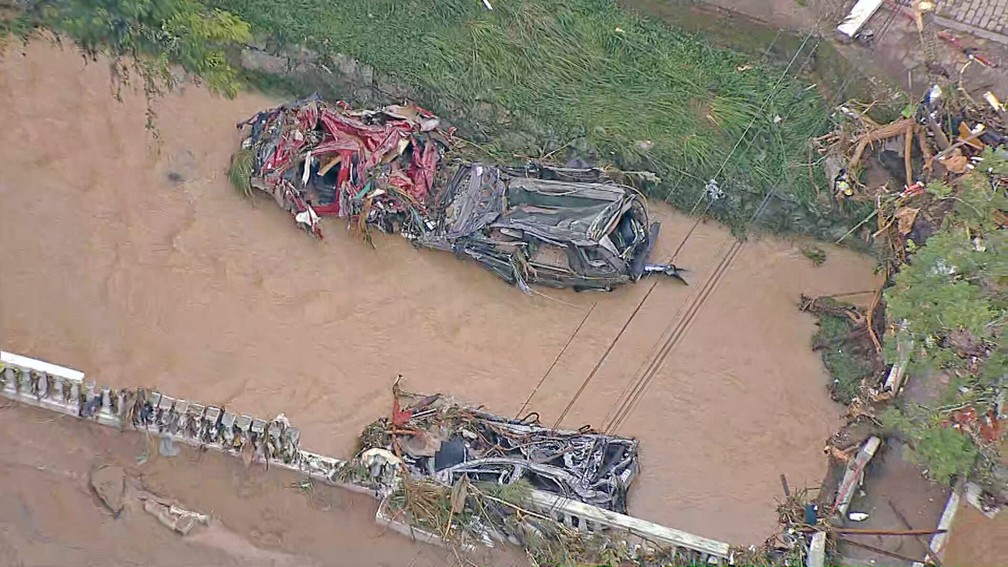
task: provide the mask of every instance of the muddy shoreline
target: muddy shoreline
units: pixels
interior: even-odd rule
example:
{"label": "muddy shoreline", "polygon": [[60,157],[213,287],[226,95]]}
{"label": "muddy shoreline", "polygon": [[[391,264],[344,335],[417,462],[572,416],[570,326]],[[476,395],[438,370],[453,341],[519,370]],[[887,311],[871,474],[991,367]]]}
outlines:
{"label": "muddy shoreline", "polygon": [[[588,324],[531,403],[548,420],[558,417],[644,291],[640,287],[602,296],[560,294],[531,300],[478,268],[441,254],[420,254],[397,238],[376,239],[376,252],[337,230],[324,244],[311,241],[270,203],[252,207],[228,187],[223,171],[237,140],[234,123],[273,101],[248,95],[224,102],[190,85],[158,102],[163,144],[154,152],[143,129],[144,103],[137,95],[120,104],[108,96],[108,68],[83,65],[74,53],[35,43],[26,57],[7,55],[1,87],[8,98],[25,102],[4,110],[3,161],[11,166],[0,175],[0,199],[5,209],[23,212],[0,227],[5,241],[20,243],[0,253],[7,272],[0,293],[0,332],[4,348],[78,368],[119,386],[145,385],[266,415],[284,412],[303,427],[306,448],[346,455],[362,425],[386,411],[389,381],[402,372],[415,390],[445,391],[504,413],[518,409],[594,300],[600,302]],[[642,438],[644,476],[631,495],[631,514],[728,541],[760,543],[777,522],[772,510],[781,471],[795,484],[817,484],[822,477],[821,442],[834,430],[839,409],[826,396],[826,376],[815,353],[807,350],[814,323],[793,308],[798,292],[837,293],[873,286],[872,261],[843,250],[829,250],[826,265],[816,268],[802,255],[798,244],[767,238],[749,242],[677,350],[619,432]],[[573,427],[602,421],[692,290],[662,285],[562,424]],[[720,226],[701,225],[681,256],[697,277],[703,279],[731,238]],[[692,222],[663,208],[664,232],[657,254],[668,255]],[[50,219],[47,231],[33,231],[33,218]],[[751,472],[745,479],[729,472],[742,468]]]}
{"label": "muddy shoreline", "polygon": [[[0,265],[11,268],[0,288],[0,338],[3,348],[83,369],[119,386],[145,385],[270,416],[283,410],[305,429],[306,448],[346,456],[361,425],[386,412],[388,385],[401,372],[418,391],[442,391],[508,414],[532,394],[532,406],[550,423],[576,397],[564,425],[603,424],[651,355],[656,341],[690,301],[692,290],[662,286],[590,385],[582,382],[644,291],[636,288],[602,296],[555,293],[529,300],[490,275],[446,255],[418,253],[396,238],[377,238],[374,252],[330,223],[331,242],[311,242],[265,199],[250,205],[228,189],[224,169],[238,138],[232,124],[277,101],[255,94],[224,102],[187,83],[158,103],[163,143],[156,146],[143,131],[143,98],[133,95],[120,105],[108,96],[108,75],[102,64],[83,67],[75,54],[33,43],[24,59],[12,52],[3,57],[0,93],[23,104],[0,111],[10,130],[0,137],[0,206],[23,213],[0,227],[0,237],[18,247],[0,252]],[[825,393],[829,378],[810,346],[815,322],[795,309],[797,295],[841,293],[878,286],[871,259],[829,247],[824,267],[814,267],[802,253],[802,241],[751,240],[619,433],[642,438],[644,474],[631,493],[630,514],[733,543],[761,543],[777,524],[773,509],[782,472],[794,486],[817,486],[838,473],[825,467],[821,446],[839,425],[841,409]],[[202,557],[218,565],[270,559],[275,564],[331,564],[327,533],[347,533],[348,565],[444,564],[452,560],[436,549],[414,548],[397,535],[372,533],[373,504],[319,491],[320,504],[290,487],[291,477],[269,482],[236,464],[189,454],[136,467],[134,444],[61,427],[52,447],[99,446],[102,462],[119,462],[162,490],[197,507],[210,501],[232,534],[267,556],[179,542],[134,518],[124,522],[80,512],[70,520],[103,526],[86,542],[51,535],[67,528],[54,502],[29,495],[42,489],[29,483],[3,503],[12,537],[0,541],[0,557],[30,564],[99,563],[104,556],[126,564],[144,561],[139,548],[155,543],[166,550],[162,564],[188,564]],[[750,18],[707,7],[628,0],[623,4],[745,52],[773,43],[770,57],[790,56],[802,37]],[[34,465],[57,486],[62,499],[83,511],[81,460],[19,447],[0,468],[9,479]],[[337,66],[343,84],[323,78],[320,84],[343,97],[372,101],[409,95],[348,59]],[[703,224],[684,251],[683,261],[702,282],[732,239],[720,226]],[[309,55],[256,53],[253,67],[288,73],[319,86],[317,68]],[[919,472],[902,466],[898,449],[868,472],[884,474],[883,493],[916,484],[929,491]],[[832,79],[856,70],[825,43],[807,68],[828,93]],[[673,250],[692,222],[667,208],[655,207],[664,224],[658,256]],[[533,387],[588,309],[599,306],[541,390]],[[854,502],[884,527],[895,523],[883,501],[871,494]],[[911,518],[926,528],[940,509],[939,494]],[[0,416],[46,428],[32,411],[5,408]],[[5,427],[4,438],[34,436],[26,427]],[[953,561],[970,556],[953,537]],[[983,539],[969,550],[985,549],[989,560],[997,551]],[[130,548],[113,547],[122,536],[138,542]],[[42,545],[20,543],[42,534]],[[316,509],[336,513],[320,521]],[[35,221],[50,223],[40,235]]]}

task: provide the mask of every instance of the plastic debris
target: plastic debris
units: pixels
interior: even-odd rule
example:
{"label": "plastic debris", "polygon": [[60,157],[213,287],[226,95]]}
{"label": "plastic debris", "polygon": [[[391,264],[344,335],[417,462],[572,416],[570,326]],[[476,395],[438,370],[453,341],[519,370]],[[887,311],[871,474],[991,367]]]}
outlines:
{"label": "plastic debris", "polygon": [[208,525],[210,520],[209,516],[183,509],[157,499],[148,497],[144,502],[143,509],[157,518],[159,522],[184,536],[189,534],[198,525]]}
{"label": "plastic debris", "polygon": [[583,290],[607,290],[657,271],[682,279],[677,266],[647,263],[661,225],[650,221],[645,199],[638,191],[608,179],[602,169],[587,167],[548,167],[533,162],[519,168],[447,161],[445,155],[451,148],[452,132],[441,130],[439,118],[415,105],[391,106],[376,110],[350,110],[345,103],[327,103],[315,96],[257,114],[237,127],[251,126],[251,132],[233,163],[253,162],[249,185],[270,194],[307,231],[321,238],[320,218],[331,215],[346,219],[351,227],[367,236],[369,227],[401,235],[421,247],[447,251],[477,261],[528,293],[534,284]]}
{"label": "plastic debris", "polygon": [[883,0],[858,0],[845,18],[837,28],[838,37],[844,40],[849,41],[853,39],[876,11],[881,7]]}
{"label": "plastic debris", "polygon": [[857,522],[861,522],[866,520],[869,518],[869,514],[862,512],[851,512],[847,517],[852,521]]}
{"label": "plastic debris", "polygon": [[176,457],[180,452],[180,450],[169,437],[162,437],[159,444],[159,452],[162,456],[169,457]]}
{"label": "plastic debris", "polygon": [[807,525],[815,525],[818,520],[818,505],[814,503],[810,503],[805,506],[804,511],[804,523]]}
{"label": "plastic debris", "polygon": [[983,95],[984,100],[990,105],[992,109],[998,112],[1005,112],[1005,104],[1000,101],[992,91],[986,91]]}

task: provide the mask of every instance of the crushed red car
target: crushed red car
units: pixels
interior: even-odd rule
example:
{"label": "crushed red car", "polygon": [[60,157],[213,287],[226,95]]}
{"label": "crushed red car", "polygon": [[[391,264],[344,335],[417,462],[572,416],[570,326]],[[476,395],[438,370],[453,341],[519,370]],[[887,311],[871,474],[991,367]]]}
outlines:
{"label": "crushed red car", "polygon": [[352,110],[344,103],[328,103],[315,96],[260,112],[237,126],[252,129],[231,163],[247,163],[248,175],[239,181],[270,194],[307,231],[321,238],[320,217],[335,214],[366,235],[368,226],[407,237],[419,247],[438,249],[473,259],[529,293],[531,284],[587,290],[607,290],[658,272],[685,281],[679,268],[671,264],[648,263],[661,224],[650,221],[646,200],[636,189],[612,182],[600,168],[552,168],[533,163],[515,169],[446,159],[452,144],[452,131],[442,129],[438,117],[414,104],[388,106],[377,110]]}

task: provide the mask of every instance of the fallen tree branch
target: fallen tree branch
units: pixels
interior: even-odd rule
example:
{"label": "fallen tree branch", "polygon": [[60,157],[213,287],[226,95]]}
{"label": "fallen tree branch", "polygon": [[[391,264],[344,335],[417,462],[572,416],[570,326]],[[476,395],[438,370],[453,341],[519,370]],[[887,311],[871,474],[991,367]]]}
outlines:
{"label": "fallen tree branch", "polygon": [[930,172],[933,168],[933,161],[934,155],[926,139],[926,136],[923,129],[920,125],[915,126],[915,131],[923,158],[923,169]]}
{"label": "fallen tree branch", "polygon": [[876,334],[874,328],[874,312],[881,300],[883,288],[881,285],[873,295],[872,300],[867,311],[867,325],[870,338],[878,353],[882,353],[882,346],[879,339]]}
{"label": "fallen tree branch", "polygon": [[[945,533],[949,530],[941,529],[923,529],[901,530],[893,530],[862,528],[834,527],[828,529],[832,533],[838,534],[861,535],[894,536],[904,536],[935,535]],[[800,528],[797,530],[808,533],[820,530],[816,528],[809,526]]]}
{"label": "fallen tree branch", "polygon": [[916,128],[916,121],[911,127],[907,127],[904,133],[904,161],[907,187],[913,185],[913,177],[911,159],[912,144],[914,132]]}
{"label": "fallen tree branch", "polygon": [[848,162],[848,170],[855,168],[860,162],[862,154],[869,144],[870,144],[901,135],[906,135],[906,132],[912,131],[917,122],[913,118],[908,118],[897,121],[868,132],[860,137],[856,145],[855,150]]}

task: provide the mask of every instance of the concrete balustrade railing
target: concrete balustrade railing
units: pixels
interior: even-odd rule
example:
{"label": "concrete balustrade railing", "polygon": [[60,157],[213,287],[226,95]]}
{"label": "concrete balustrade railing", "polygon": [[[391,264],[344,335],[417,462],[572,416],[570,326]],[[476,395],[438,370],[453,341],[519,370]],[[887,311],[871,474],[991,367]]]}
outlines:
{"label": "concrete balustrade railing", "polygon": [[[132,428],[202,449],[211,449],[235,456],[251,454],[252,460],[299,472],[321,482],[380,498],[383,494],[374,487],[342,481],[340,473],[346,465],[345,461],[304,450],[299,447],[300,431],[282,415],[270,420],[234,413],[226,408],[175,398],[157,391],[118,389],[102,386],[87,380],[83,372],[0,350],[0,395],[22,403],[116,428]],[[569,527],[587,533],[601,533],[641,549],[685,549],[697,554],[710,564],[731,563],[730,545],[540,491],[533,491],[530,506]],[[386,499],[382,499],[375,520],[401,533],[432,543],[441,543],[439,536],[418,530],[392,516]]]}
{"label": "concrete balustrade railing", "polygon": [[536,490],[532,492],[532,502],[539,511],[547,514],[566,526],[582,531],[591,532],[602,532],[614,539],[621,539],[650,551],[660,548],[674,550],[681,549],[699,553],[707,564],[730,564],[732,559],[731,548],[729,544],[666,527],[662,525],[557,496],[553,494]]}

